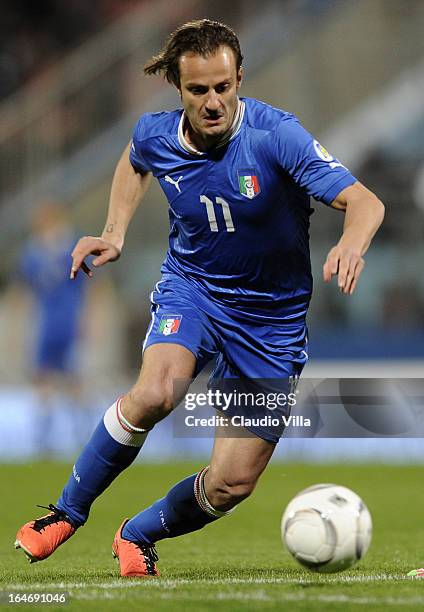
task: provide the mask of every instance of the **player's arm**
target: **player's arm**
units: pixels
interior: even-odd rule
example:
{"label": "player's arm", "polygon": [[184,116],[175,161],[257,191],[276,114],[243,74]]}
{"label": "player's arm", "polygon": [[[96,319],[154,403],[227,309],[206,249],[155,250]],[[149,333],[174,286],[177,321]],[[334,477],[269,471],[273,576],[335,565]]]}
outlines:
{"label": "player's arm", "polygon": [[151,173],[140,173],[135,171],[129,159],[130,143],[124,151],[116,167],[112,183],[108,213],[104,229],[100,237],[86,236],[79,240],[72,253],[72,265],[70,278],[74,279],[81,268],[90,278],[93,274],[85,262],[85,258],[90,255],[96,256],[92,263],[95,268],[118,259],[122,250],[128,226],[134,213],[144,196],[151,182]]}
{"label": "player's arm", "polygon": [[343,233],[337,245],[331,249],[323,267],[324,282],[329,282],[334,275],[338,275],[338,285],[341,292],[345,294],[352,294],[355,289],[358,279],[364,267],[364,261],[363,256],[367,251],[372,239],[384,219],[384,206],[377,196],[360,183],[356,183],[342,190],[331,204],[335,208],[345,211],[345,217]]}

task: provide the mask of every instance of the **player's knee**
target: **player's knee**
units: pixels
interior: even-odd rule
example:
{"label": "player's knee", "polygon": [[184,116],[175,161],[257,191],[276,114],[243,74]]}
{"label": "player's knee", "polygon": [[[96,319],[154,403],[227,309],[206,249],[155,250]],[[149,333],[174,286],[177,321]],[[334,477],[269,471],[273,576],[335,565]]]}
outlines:
{"label": "player's knee", "polygon": [[165,416],[173,409],[173,402],[172,391],[167,389],[166,385],[158,385],[152,384],[147,387],[144,385],[140,388],[134,387],[130,393],[132,398],[140,409],[141,412],[148,413],[156,413]]}
{"label": "player's knee", "polygon": [[254,487],[254,483],[248,482],[242,482],[238,483],[226,484],[226,493],[228,497],[229,501],[232,505],[236,505],[245,499],[250,496],[253,491]]}
{"label": "player's knee", "polygon": [[241,478],[223,479],[219,477],[211,477],[208,483],[207,492],[207,496],[211,504],[218,509],[230,509],[251,495],[255,487],[256,482],[248,478]]}
{"label": "player's knee", "polygon": [[162,386],[152,384],[148,386],[142,385],[136,385],[131,389],[127,395],[127,400],[125,403],[126,412],[130,422],[137,426],[149,428],[165,417],[172,411],[174,404],[172,390],[168,390],[166,385]]}

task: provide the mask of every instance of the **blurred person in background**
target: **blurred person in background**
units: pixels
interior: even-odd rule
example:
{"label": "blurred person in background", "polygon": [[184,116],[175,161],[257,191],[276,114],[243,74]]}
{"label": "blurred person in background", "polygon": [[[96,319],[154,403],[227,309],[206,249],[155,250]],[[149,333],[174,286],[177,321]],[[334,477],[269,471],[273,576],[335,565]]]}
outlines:
{"label": "blurred person in background", "polygon": [[[353,294],[364,265],[363,257],[384,217],[384,205],[288,113],[252,98],[238,98],[243,72],[240,46],[236,34],[224,24],[203,20],[186,23],[171,34],[161,53],[144,66],[146,74],[161,74],[180,91],[183,110],[143,114],[116,168],[112,186],[108,215],[102,236],[80,238],[73,252],[71,278],[77,279],[81,270],[90,276],[94,275],[85,260],[92,255],[94,268],[119,259],[129,222],[148,189],[153,175],[157,178],[168,201],[171,226],[168,254],[162,268],[163,276],[152,292],[152,321],[145,338],[141,374],[130,391],[111,405],[75,464],[57,505],[49,504],[50,514],[25,524],[17,533],[15,547],[23,549],[32,563],[46,558],[87,521],[92,503],[137,456],[150,430],[178,404],[191,382],[210,360],[216,360],[212,381],[227,380],[278,379],[291,390],[308,357],[306,317],[312,290],[309,249],[310,196],[346,213],[343,232],[336,245],[329,252],[323,268],[325,282],[336,276],[339,289],[345,296]],[[195,531],[225,516],[252,493],[281,436],[286,409],[279,410],[279,426],[256,423],[246,425],[244,433],[218,426],[210,465],[173,486],[167,494],[130,520],[124,520],[113,541],[113,554],[119,558],[122,576],[157,576],[155,542]],[[174,379],[184,379],[187,387],[174,397]],[[226,414],[237,415],[236,406],[230,405]]]}
{"label": "blurred person in background", "polygon": [[80,373],[78,369],[78,346],[85,313],[86,295],[86,279],[80,278],[73,283],[64,272],[68,264],[71,252],[76,240],[68,209],[64,204],[51,200],[44,200],[33,211],[31,222],[31,234],[21,254],[19,269],[19,280],[30,293],[32,307],[30,317],[34,333],[34,344],[32,349],[30,366],[38,400],[36,439],[35,445],[38,453],[42,455],[61,450],[54,438],[54,412],[60,406],[68,406],[70,419],[74,430],[73,434],[78,442],[86,432],[84,425],[85,413]]}

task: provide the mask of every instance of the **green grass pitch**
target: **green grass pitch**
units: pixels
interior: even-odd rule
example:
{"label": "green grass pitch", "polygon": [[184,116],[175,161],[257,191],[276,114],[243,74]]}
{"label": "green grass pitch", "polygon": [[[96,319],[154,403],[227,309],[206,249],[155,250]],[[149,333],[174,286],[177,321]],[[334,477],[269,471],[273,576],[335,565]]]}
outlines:
{"label": "green grass pitch", "polygon": [[[424,606],[424,579],[406,578],[408,570],[424,566],[424,494],[422,466],[346,465],[307,465],[272,463],[265,472],[253,496],[242,504],[231,517],[225,518],[197,533],[158,543],[160,579],[120,579],[117,565],[111,555],[111,541],[123,517],[132,515],[165,493],[174,482],[199,469],[200,464],[178,463],[158,465],[138,465],[128,469],[94,505],[89,523],[46,561],[29,565],[23,553],[13,549],[14,536],[19,525],[41,514],[35,505],[55,502],[71,466],[54,463],[36,463],[28,465],[2,465],[0,469],[2,487],[1,554],[1,590],[7,589],[33,591],[60,589],[69,592],[69,602],[65,607],[43,604],[42,609],[89,610],[209,611],[258,610],[418,610]],[[349,486],[363,497],[371,511],[374,523],[373,541],[367,557],[348,572],[326,576],[314,574],[300,568],[283,549],[280,540],[279,524],[283,508],[295,493],[306,486],[320,482],[333,482]],[[1,609],[18,607],[2,603]],[[28,604],[18,609],[34,607]]]}

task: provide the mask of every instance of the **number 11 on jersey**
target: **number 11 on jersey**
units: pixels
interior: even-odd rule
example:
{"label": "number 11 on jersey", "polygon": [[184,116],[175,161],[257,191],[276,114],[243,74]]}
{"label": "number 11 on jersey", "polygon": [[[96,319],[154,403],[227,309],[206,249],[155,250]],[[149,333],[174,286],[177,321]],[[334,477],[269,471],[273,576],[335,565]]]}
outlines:
{"label": "number 11 on jersey", "polygon": [[[218,232],[219,230],[214,207],[214,203],[211,199],[204,195],[200,195],[200,201],[206,205],[207,216],[210,226],[211,232]],[[219,196],[218,195],[215,199],[217,205],[220,205],[222,208],[223,216],[225,223],[227,232],[234,232],[235,230],[230,210],[230,206],[224,199]]]}

